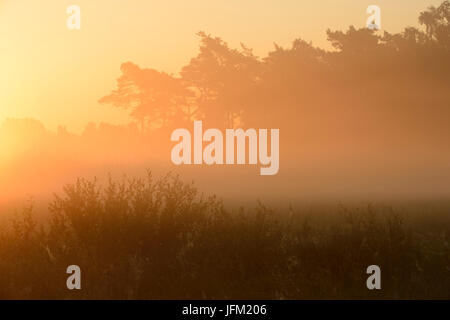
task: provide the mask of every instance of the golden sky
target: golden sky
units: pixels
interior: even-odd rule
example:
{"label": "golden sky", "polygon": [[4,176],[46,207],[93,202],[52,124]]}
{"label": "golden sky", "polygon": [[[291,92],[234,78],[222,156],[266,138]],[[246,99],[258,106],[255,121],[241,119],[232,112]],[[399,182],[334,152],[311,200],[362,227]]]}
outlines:
{"label": "golden sky", "polygon": [[[120,123],[129,122],[123,111],[97,104],[97,100],[108,93],[115,85],[115,79],[120,75],[119,64],[130,60],[141,66],[176,73],[197,53],[198,39],[195,34],[201,30],[222,38],[235,48],[241,42],[254,49],[255,55],[262,56],[272,49],[274,42],[287,47],[293,39],[300,37],[322,47],[327,46],[325,32],[326,28],[345,30],[349,25],[364,26],[367,18],[366,9],[371,3],[380,6],[382,29],[391,32],[398,32],[406,26],[417,25],[418,14],[430,5],[438,5],[441,0],[308,0],[173,0],[167,1],[134,0],[0,0],[0,122],[9,117],[31,117],[39,120],[52,130],[60,124],[72,131],[80,131],[88,121]],[[71,3],[81,6],[82,22],[80,31],[69,31],[66,26],[66,9]]]}

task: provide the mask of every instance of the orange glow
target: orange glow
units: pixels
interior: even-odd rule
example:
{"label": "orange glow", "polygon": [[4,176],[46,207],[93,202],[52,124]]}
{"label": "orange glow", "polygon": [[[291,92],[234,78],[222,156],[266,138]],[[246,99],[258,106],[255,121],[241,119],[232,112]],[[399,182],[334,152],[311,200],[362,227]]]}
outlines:
{"label": "orange glow", "polygon": [[[401,69],[414,63],[415,52],[397,61],[392,51],[391,56],[371,55],[377,49],[372,36],[358,29],[365,26],[367,1],[285,1],[282,6],[278,1],[259,1],[256,9],[254,1],[175,1],[171,6],[158,1],[77,1],[82,11],[81,31],[70,31],[65,27],[66,9],[70,1],[48,1],[39,2],[3,1],[0,10],[0,124],[0,147],[1,191],[15,195],[49,193],[66,181],[81,175],[135,172],[148,168],[162,172],[171,169],[196,179],[202,186],[223,195],[236,196],[231,177],[246,178],[246,190],[252,195],[283,194],[295,197],[299,194],[343,194],[357,192],[368,194],[439,193],[447,187],[445,174],[438,175],[449,154],[443,148],[448,91],[439,74],[446,66],[429,66],[425,72],[418,61],[417,70]],[[238,169],[207,167],[186,168],[172,166],[170,159],[170,134],[174,128],[190,125],[194,119],[203,119],[207,127],[229,127],[280,128],[280,174],[262,183],[251,166]],[[405,26],[417,25],[418,14],[432,4],[438,5],[440,1],[383,1],[377,3],[382,9],[382,28],[404,40],[411,39],[411,34],[400,34]],[[382,40],[387,51],[397,44],[407,51],[409,42],[386,36]],[[231,179],[211,188],[211,180],[224,174]]]}

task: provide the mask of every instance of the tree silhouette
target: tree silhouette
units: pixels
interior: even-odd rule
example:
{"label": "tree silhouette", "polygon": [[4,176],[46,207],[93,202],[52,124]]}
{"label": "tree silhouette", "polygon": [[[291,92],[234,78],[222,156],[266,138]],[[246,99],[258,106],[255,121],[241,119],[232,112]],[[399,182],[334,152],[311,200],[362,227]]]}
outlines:
{"label": "tree silhouette", "polygon": [[[430,75],[433,81],[448,82],[450,41],[450,1],[446,0],[438,7],[430,7],[419,15],[419,23],[425,26],[425,32],[415,27],[406,27],[403,32],[392,34],[386,31],[382,34],[373,30],[351,26],[345,31],[327,29],[326,34],[335,51],[324,51],[301,39],[296,39],[290,48],[284,48],[275,44],[274,49],[261,59],[255,56],[250,49],[243,45],[238,49],[231,48],[221,38],[212,36],[204,32],[199,32],[200,41],[199,52],[181,71],[179,78],[151,69],[142,69],[129,61],[121,66],[122,74],[117,83],[117,88],[99,102],[130,109],[130,115],[140,123],[142,129],[164,127],[172,123],[202,119],[215,126],[273,125],[291,129],[294,135],[298,127],[297,120],[300,114],[304,120],[311,119],[303,124],[313,130],[319,123],[318,115],[338,118],[342,116],[336,105],[351,105],[355,108],[364,102],[364,108],[373,112],[392,107],[392,100],[399,100],[398,109],[419,108],[418,101],[407,101],[400,89],[392,92],[391,87],[398,82],[414,85],[416,92],[421,92],[425,98],[429,83],[423,76]],[[369,88],[364,86],[377,86],[377,96],[368,96]],[[439,93],[445,101],[447,94]]]}
{"label": "tree silhouette", "polygon": [[241,44],[241,50],[230,49],[227,44],[219,38],[214,38],[203,32],[199,32],[201,45],[199,54],[191,60],[189,64],[182,69],[181,75],[184,80],[198,92],[198,96],[197,103],[201,117],[205,117],[212,122],[219,124],[226,124],[228,128],[234,127],[242,114],[242,110],[246,108],[248,104],[248,94],[258,77],[260,63],[250,49]]}
{"label": "tree silhouette", "polygon": [[121,65],[122,76],[117,80],[117,89],[113,90],[110,94],[100,99],[99,102],[109,104],[127,109],[131,109],[130,115],[140,123],[143,131],[147,128],[152,128],[164,126],[171,119],[183,113],[188,103],[187,100],[191,94],[189,90],[185,87],[180,79],[163,72],[159,72],[153,69],[142,69],[129,61]]}
{"label": "tree silhouette", "polygon": [[446,0],[438,7],[431,6],[425,11],[420,13],[419,19],[419,23],[425,26],[428,39],[432,40],[436,40],[440,45],[446,47],[448,50],[450,43],[450,1]]}

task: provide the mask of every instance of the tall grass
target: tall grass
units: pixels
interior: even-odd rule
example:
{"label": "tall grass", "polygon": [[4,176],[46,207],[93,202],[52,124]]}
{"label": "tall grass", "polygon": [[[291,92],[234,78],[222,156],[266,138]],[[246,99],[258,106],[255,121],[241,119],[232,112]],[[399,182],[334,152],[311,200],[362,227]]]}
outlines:
{"label": "tall grass", "polygon": [[[220,200],[200,194],[193,185],[184,183],[177,177],[169,175],[156,179],[149,173],[146,178],[111,180],[103,187],[96,181],[81,179],[65,187],[62,195],[56,195],[49,207],[49,219],[44,223],[37,223],[33,217],[33,205],[28,205],[7,225],[2,225],[0,232],[0,298],[7,299],[223,299],[242,299],[379,298],[450,298],[450,223],[438,229],[406,224],[403,217],[390,210],[379,212],[370,206],[362,210],[337,208],[328,223],[315,223],[314,219],[292,209],[287,212],[276,212],[259,203],[254,209],[226,210]],[[73,264],[80,265],[82,272],[82,290],[69,291],[66,287],[66,267]],[[382,290],[369,291],[366,287],[366,267],[372,264],[380,265],[382,274]]]}

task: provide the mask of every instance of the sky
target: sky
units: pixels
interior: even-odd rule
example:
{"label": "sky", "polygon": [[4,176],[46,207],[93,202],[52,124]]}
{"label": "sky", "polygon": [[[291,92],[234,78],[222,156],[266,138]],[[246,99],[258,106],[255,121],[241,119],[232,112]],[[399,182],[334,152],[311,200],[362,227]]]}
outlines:
{"label": "sky", "polygon": [[[168,1],[136,0],[0,0],[0,123],[9,118],[33,118],[42,122],[47,128],[54,130],[61,125],[74,132],[80,132],[88,122],[128,123],[129,119],[125,111],[97,103],[98,99],[107,94],[115,87],[115,81],[120,75],[120,64],[129,60],[143,67],[151,68],[175,74],[198,52],[198,31],[203,31],[222,38],[232,47],[237,47],[241,42],[254,49],[256,55],[263,57],[272,49],[274,43],[287,47],[295,38],[301,38],[321,47],[328,48],[325,32],[327,28],[345,30],[350,25],[364,27],[368,15],[365,9],[373,3],[381,8],[381,29],[397,33],[407,26],[415,26],[420,12],[431,5],[439,5],[442,0],[323,0],[319,1],[283,0],[172,0]],[[66,25],[67,17],[66,8],[74,3],[81,8],[81,30],[69,30]]]}

